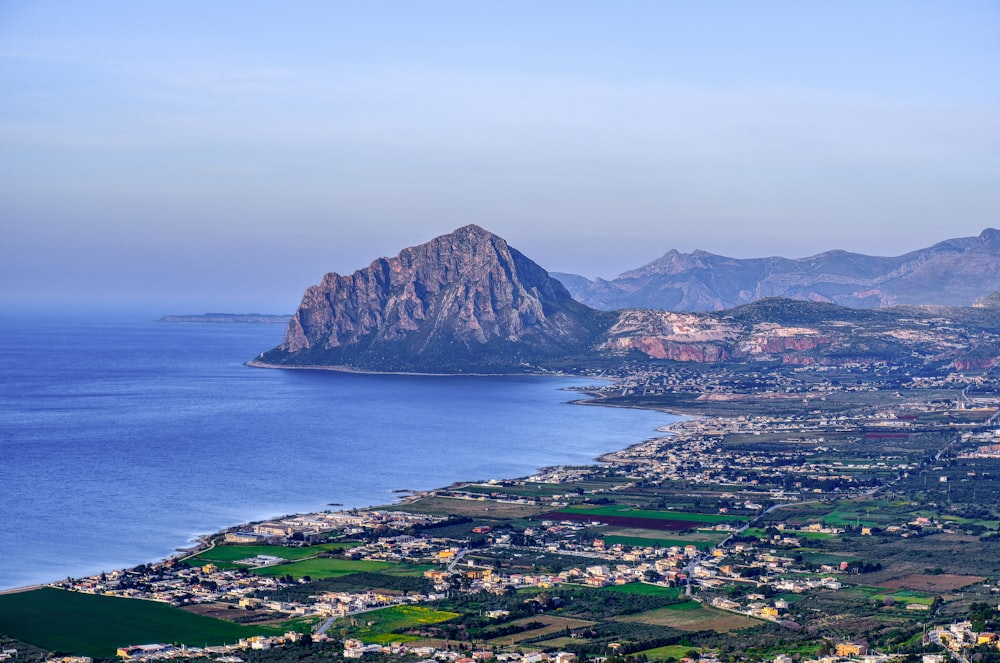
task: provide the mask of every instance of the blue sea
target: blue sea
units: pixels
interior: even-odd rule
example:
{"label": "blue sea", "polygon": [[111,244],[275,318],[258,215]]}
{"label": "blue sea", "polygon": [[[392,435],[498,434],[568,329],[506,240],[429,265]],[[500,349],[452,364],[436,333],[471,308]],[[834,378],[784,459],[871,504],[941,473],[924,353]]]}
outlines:
{"label": "blue sea", "polygon": [[400,497],[394,490],[438,488],[459,480],[520,477],[547,465],[588,463],[600,454],[646,440],[677,417],[654,412],[569,405],[579,395],[564,389],[593,383],[585,379],[529,377],[446,377],[373,375],[249,368],[243,363],[282,341],[283,326],[256,324],[165,323],[152,320],[89,321],[2,319],[0,326],[0,589],[77,577],[163,559],[199,536],[236,524],[291,513],[389,503]]}

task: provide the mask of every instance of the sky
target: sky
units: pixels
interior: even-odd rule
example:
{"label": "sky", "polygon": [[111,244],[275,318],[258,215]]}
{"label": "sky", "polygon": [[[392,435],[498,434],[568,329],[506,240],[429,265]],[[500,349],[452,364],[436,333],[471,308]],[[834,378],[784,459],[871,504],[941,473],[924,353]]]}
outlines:
{"label": "sky", "polygon": [[128,306],[166,313],[221,311],[292,313],[305,289],[331,271],[348,273],[471,222],[486,227],[547,269],[609,278],[675,250],[701,249],[735,257],[806,257],[832,248],[892,256],[1000,224],[1000,1],[886,1],[803,2],[698,0],[597,2],[586,0],[292,2],[0,0],[0,309]]}

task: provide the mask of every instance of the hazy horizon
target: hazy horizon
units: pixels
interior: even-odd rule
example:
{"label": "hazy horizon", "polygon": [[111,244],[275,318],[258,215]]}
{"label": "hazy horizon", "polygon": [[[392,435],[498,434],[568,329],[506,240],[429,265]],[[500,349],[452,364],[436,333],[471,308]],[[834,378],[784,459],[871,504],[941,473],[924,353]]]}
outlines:
{"label": "hazy horizon", "polygon": [[611,278],[673,250],[702,250],[734,257],[805,257],[833,249],[893,256],[1000,225],[1000,4],[984,1],[952,6],[931,2],[762,3],[632,2],[612,6],[597,2],[505,3],[302,3],[290,8],[255,2],[39,3],[15,0],[0,5],[0,219],[0,309],[109,306],[169,314],[220,311],[291,313],[305,289],[330,271],[348,273],[471,222],[490,230],[548,270]]}

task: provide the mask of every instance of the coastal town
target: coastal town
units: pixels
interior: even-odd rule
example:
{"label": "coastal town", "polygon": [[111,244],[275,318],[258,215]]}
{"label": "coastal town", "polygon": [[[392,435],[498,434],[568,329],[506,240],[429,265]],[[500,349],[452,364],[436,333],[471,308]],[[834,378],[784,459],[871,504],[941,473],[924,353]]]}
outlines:
{"label": "coastal town", "polygon": [[699,396],[684,418],[657,437],[602,457],[597,465],[547,468],[528,478],[482,480],[409,495],[394,506],[301,514],[235,527],[212,536],[196,549],[162,562],[54,583],[52,591],[153,602],[260,631],[210,646],[193,642],[116,642],[114,654],[125,660],[211,658],[229,663],[269,660],[278,652],[325,651],[344,658],[456,661],[690,660],[715,661],[940,661],[999,654],[1000,553],[1000,433],[995,378],[955,373],[940,377],[902,376],[875,366],[756,375],[733,371],[631,370],[615,383],[585,389],[599,403],[650,406],[649,399]]}

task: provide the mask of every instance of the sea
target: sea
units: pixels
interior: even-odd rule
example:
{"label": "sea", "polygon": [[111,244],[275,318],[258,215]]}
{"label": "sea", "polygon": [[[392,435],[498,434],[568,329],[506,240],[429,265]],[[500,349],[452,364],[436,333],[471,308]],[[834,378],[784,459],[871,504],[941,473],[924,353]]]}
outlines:
{"label": "sea", "polygon": [[401,498],[400,491],[431,489],[459,481],[526,477],[547,465],[590,463],[601,454],[649,439],[678,418],[657,412],[568,404],[582,395],[566,389],[596,384],[587,378],[509,376],[502,377],[385,375],[251,368],[243,363],[281,342],[284,326],[264,324],[168,323],[149,318],[62,319],[0,316],[0,590],[79,577],[164,559],[207,534],[242,523],[288,514],[389,504]]}

